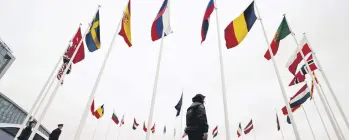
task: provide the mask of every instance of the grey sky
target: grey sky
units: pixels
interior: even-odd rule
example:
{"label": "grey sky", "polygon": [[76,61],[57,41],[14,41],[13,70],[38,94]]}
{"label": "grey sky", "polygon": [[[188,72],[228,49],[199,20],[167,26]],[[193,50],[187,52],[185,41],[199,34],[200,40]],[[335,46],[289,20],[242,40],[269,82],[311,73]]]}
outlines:
{"label": "grey sky", "polygon": [[[20,1],[5,0],[1,2],[0,9],[1,24],[0,29],[0,36],[13,51],[17,59],[0,82],[0,90],[25,109],[29,110],[56,62],[66,47],[69,40],[75,32],[79,23],[83,23],[82,32],[85,32],[87,25],[94,15],[98,4],[102,5],[100,12],[102,49],[90,54],[85,48],[86,55],[85,60],[73,66],[71,74],[66,76],[64,85],[60,88],[42,124],[52,131],[58,123],[65,123],[61,139],[72,139],[103,60],[127,1],[123,0],[74,0],[46,1],[42,0]],[[184,109],[190,105],[191,97],[200,92],[207,96],[206,108],[210,127],[210,139],[212,130],[215,126],[219,125],[217,140],[225,140],[224,120],[219,60],[217,44],[217,22],[214,13],[211,18],[209,31],[205,42],[200,46],[201,37],[200,33],[202,20],[208,0],[172,0],[171,5],[171,26],[174,33],[165,38],[154,116],[157,127],[157,132],[152,138],[156,140],[172,139],[174,124],[179,130],[179,119],[175,120],[175,111],[174,106],[180,98],[181,90],[184,90]],[[97,120],[89,114],[82,139],[90,140],[97,127],[96,140],[104,139],[113,109],[118,115],[120,119],[124,112],[126,123],[120,139],[144,139],[145,133],[141,130],[144,120],[148,119],[150,103],[160,42],[152,42],[150,35],[151,25],[163,1],[159,0],[132,0],[131,5],[131,24],[133,47],[128,48],[122,37],[118,36],[114,45],[115,49],[111,54],[95,98],[96,107],[105,103],[105,115],[97,126]],[[279,111],[284,104],[272,63],[264,59],[263,55],[267,48],[260,23],[257,21],[243,42],[237,48],[225,50],[224,28],[245,9],[251,1],[233,0],[218,0],[220,30],[227,88],[227,96],[232,139],[237,139],[236,131],[240,121],[243,128],[253,118],[257,139],[281,140],[280,132],[276,131],[275,108]],[[349,77],[346,73],[348,68],[347,61],[347,41],[349,37],[349,2],[345,0],[322,1],[314,0],[266,0],[257,2],[267,33],[270,42],[276,31],[282,19],[282,15],[286,13],[290,26],[300,41],[303,32],[307,33],[311,44],[317,55],[347,116],[349,116],[347,99],[348,81]],[[302,85],[286,87],[293,77],[284,66],[296,48],[293,38],[290,36],[282,40],[276,59],[288,96],[293,95]],[[308,114],[318,140],[326,140],[325,132],[312,102],[307,102],[304,106]],[[302,111],[295,112],[295,117],[302,139],[313,139]],[[294,139],[292,127],[285,122],[286,118],[279,113],[279,117],[286,139]],[[335,139],[335,135],[316,92],[315,98],[324,117],[332,138]],[[321,75],[317,72],[320,81],[332,106],[333,101]],[[115,139],[120,129],[113,124],[108,139]],[[131,129],[132,122],[135,116],[140,126],[136,132]],[[349,133],[341,119],[339,119],[344,134],[349,138]],[[168,133],[164,137],[161,132],[166,123]],[[253,139],[253,133],[243,139]],[[334,109],[336,116],[340,118],[338,110]]]}

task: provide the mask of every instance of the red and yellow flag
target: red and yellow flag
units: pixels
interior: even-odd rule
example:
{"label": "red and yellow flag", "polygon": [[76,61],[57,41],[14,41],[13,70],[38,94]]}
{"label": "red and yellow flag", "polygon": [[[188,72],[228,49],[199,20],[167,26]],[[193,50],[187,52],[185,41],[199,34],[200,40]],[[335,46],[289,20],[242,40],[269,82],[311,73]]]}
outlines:
{"label": "red and yellow flag", "polygon": [[119,33],[119,35],[123,37],[125,41],[128,45],[130,47],[132,46],[131,35],[131,11],[130,7],[131,9],[130,2],[132,0],[130,0],[125,10],[124,9],[124,14],[121,25],[121,29]]}

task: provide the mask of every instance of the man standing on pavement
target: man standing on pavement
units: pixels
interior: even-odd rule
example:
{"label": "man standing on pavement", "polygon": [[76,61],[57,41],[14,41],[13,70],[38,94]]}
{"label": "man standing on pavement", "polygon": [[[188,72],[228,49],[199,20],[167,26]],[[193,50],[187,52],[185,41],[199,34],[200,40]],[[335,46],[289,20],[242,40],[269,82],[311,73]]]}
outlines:
{"label": "man standing on pavement", "polygon": [[201,94],[196,94],[192,99],[192,104],[187,110],[186,119],[186,123],[187,127],[185,129],[185,133],[188,134],[189,140],[207,140],[207,134],[209,126],[208,127],[206,112],[205,108],[204,103],[205,96]]}
{"label": "man standing on pavement", "polygon": [[35,126],[35,122],[34,121],[30,121],[28,126],[24,129],[23,130],[18,138],[18,140],[28,140],[32,132],[32,128]]}
{"label": "man standing on pavement", "polygon": [[61,129],[63,128],[63,124],[59,124],[58,126],[59,127],[52,131],[52,132],[49,136],[49,140],[58,140],[61,133]]}

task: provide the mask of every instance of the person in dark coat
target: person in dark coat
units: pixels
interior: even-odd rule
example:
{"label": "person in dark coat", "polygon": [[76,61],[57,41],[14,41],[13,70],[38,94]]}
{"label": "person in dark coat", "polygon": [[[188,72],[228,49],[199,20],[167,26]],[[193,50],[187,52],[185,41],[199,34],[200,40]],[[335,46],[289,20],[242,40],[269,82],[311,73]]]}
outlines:
{"label": "person in dark coat", "polygon": [[205,108],[204,103],[205,96],[201,94],[198,94],[192,98],[193,103],[192,104],[187,110],[186,119],[186,124],[185,133],[189,135],[188,136],[189,140],[207,140],[207,134],[209,126],[208,127],[206,112]]}
{"label": "person in dark coat", "polygon": [[61,133],[61,129],[63,128],[63,124],[59,124],[58,126],[59,127],[52,131],[52,132],[49,136],[49,140],[58,140]]}
{"label": "person in dark coat", "polygon": [[30,121],[28,126],[25,128],[23,130],[18,138],[18,140],[28,140],[32,132],[32,128],[35,126],[35,122],[34,121]]}

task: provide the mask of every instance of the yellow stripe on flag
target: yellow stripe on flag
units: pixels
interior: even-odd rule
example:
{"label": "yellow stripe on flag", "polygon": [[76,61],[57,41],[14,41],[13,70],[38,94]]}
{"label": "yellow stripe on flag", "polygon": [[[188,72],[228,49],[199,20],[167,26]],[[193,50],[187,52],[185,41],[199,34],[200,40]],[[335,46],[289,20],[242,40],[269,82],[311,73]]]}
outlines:
{"label": "yellow stripe on flag", "polygon": [[127,8],[126,7],[124,14],[124,23],[123,21],[124,26],[124,30],[128,40],[129,40],[130,43],[132,43],[131,36],[131,29],[130,31],[131,26],[130,28],[131,24],[130,20],[131,18],[130,12],[129,10],[131,9]]}
{"label": "yellow stripe on flag", "polygon": [[247,26],[245,18],[244,13],[243,13],[233,21],[234,30],[236,38],[239,44],[243,39],[244,39],[248,32]]}

